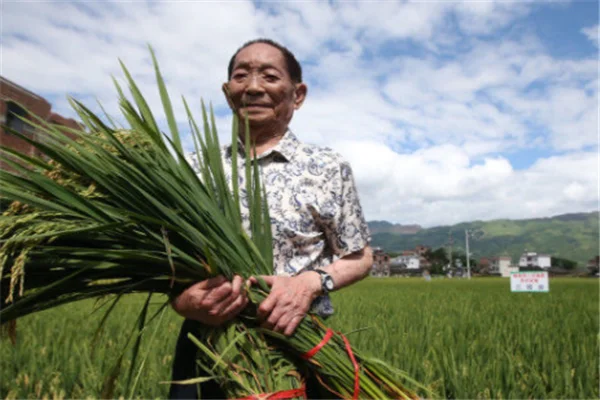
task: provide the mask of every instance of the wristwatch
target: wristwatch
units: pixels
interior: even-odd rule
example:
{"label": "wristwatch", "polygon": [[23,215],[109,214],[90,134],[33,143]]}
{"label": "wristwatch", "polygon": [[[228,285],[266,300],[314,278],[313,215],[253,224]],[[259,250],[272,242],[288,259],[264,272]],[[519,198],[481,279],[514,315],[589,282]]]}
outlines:
{"label": "wristwatch", "polygon": [[326,271],[318,269],[313,270],[319,274],[320,274],[321,280],[321,288],[324,295],[325,295],[334,290],[334,282],[332,278]]}

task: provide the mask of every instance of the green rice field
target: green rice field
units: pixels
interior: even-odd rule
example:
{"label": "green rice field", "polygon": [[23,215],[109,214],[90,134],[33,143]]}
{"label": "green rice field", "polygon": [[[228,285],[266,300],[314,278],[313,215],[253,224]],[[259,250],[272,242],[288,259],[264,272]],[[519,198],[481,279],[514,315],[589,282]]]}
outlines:
{"label": "green rice field", "polygon": [[[337,314],[328,321],[334,328],[342,332],[358,331],[347,336],[355,348],[393,364],[433,390],[441,398],[548,398],[590,399],[599,397],[599,280],[574,278],[550,279],[550,293],[510,293],[509,279],[482,278],[469,281],[441,279],[431,280],[391,278],[381,279],[371,278],[333,295]],[[103,384],[123,350],[145,298],[136,296],[124,301],[108,320],[96,342],[93,337],[102,315],[101,311],[92,313],[95,303],[88,301],[69,305],[26,317],[18,322],[16,346],[4,336],[0,342],[0,398],[101,398]],[[117,397],[166,398],[169,386],[161,382],[169,379],[173,350],[181,319],[172,310],[166,310],[160,322],[148,328],[138,358],[145,365],[137,377],[138,384],[134,394],[125,391],[125,378],[129,370],[131,351],[126,351],[114,392]],[[155,310],[162,300],[156,297]]]}

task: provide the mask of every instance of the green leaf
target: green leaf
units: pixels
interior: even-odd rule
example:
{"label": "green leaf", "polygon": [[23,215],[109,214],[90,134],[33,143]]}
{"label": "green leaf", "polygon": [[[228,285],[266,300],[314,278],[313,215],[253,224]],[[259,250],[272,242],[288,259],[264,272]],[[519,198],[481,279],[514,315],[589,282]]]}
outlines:
{"label": "green leaf", "polygon": [[173,111],[168,93],[162,76],[153,50],[151,46],[148,47],[150,51],[155,71],[156,77],[161,99],[172,137],[175,147],[179,152],[183,154],[183,149]]}
{"label": "green leaf", "polygon": [[[157,125],[153,115],[147,103],[128,70],[120,59],[119,62],[128,82],[131,94],[132,94],[133,98],[136,103],[145,122],[149,128],[146,132],[156,137],[160,137],[160,131]],[[115,80],[114,82],[118,89],[122,100],[126,99],[123,94]]]}
{"label": "green leaf", "polygon": [[137,330],[137,334],[132,351],[131,363],[130,366],[126,385],[125,388],[131,388],[131,381],[136,364],[139,351],[141,344],[144,329],[146,325],[146,318],[148,311],[148,309],[153,293],[149,293],[145,302],[140,312],[138,319]]}

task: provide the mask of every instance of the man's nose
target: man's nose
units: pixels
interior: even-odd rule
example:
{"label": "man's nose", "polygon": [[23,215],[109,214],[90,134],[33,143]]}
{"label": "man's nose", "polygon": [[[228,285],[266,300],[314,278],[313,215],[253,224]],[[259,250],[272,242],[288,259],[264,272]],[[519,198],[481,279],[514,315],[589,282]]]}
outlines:
{"label": "man's nose", "polygon": [[257,74],[252,74],[249,79],[246,88],[246,92],[250,94],[253,94],[262,93],[264,90],[261,83],[260,78]]}

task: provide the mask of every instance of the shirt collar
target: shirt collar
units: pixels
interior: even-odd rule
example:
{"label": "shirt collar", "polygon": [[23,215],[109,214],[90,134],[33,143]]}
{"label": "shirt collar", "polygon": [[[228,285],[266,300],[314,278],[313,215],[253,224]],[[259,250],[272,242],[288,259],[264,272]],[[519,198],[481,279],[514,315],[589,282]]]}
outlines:
{"label": "shirt collar", "polygon": [[[293,157],[297,149],[300,144],[300,142],[292,131],[289,128],[284,135],[278,143],[272,148],[257,157],[259,160],[270,156],[273,154],[278,154],[284,157],[286,161],[290,161]],[[241,140],[238,138],[238,147],[240,155],[244,156],[244,146]],[[227,156],[230,157],[231,155],[232,146],[228,144],[227,149]]]}

